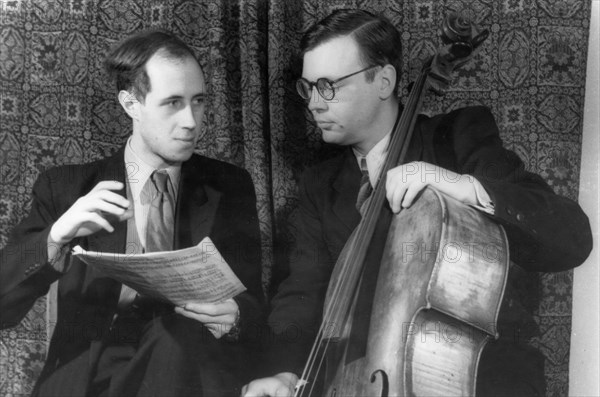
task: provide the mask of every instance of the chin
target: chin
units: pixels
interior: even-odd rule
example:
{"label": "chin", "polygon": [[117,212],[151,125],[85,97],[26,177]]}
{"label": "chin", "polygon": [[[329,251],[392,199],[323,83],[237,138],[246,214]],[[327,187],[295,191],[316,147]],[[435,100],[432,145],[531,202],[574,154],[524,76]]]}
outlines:
{"label": "chin", "polygon": [[180,162],[186,161],[190,159],[194,152],[193,150],[190,151],[186,153],[183,153],[179,154],[178,159],[179,163]]}
{"label": "chin", "polygon": [[167,156],[164,157],[165,161],[172,165],[177,164],[179,164],[186,161],[190,159],[193,153],[193,150],[192,150],[188,152],[180,152]]}
{"label": "chin", "polygon": [[322,130],[322,140],[326,143],[331,144],[342,145],[346,145],[343,134],[336,132],[324,130]]}

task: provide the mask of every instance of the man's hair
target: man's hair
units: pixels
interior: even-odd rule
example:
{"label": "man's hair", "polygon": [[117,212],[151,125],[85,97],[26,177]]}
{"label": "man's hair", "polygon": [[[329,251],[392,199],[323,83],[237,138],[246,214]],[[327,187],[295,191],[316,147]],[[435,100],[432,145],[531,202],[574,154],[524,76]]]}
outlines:
{"label": "man's hair", "polygon": [[196,60],[193,50],[181,40],[169,32],[161,30],[147,30],[135,34],[127,38],[111,51],[103,64],[108,74],[116,83],[117,91],[126,90],[132,92],[138,100],[143,101],[151,88],[150,81],[145,66],[149,59],[154,55],[160,52],[160,56],[175,60],[181,60],[190,57]]}
{"label": "man's hair", "polygon": [[[359,47],[361,59],[365,67],[369,66],[390,64],[396,69],[396,86],[394,91],[396,95],[400,75],[401,57],[401,40],[400,33],[389,20],[382,16],[375,15],[367,11],[355,9],[338,9],[308,29],[303,36],[300,43],[301,55],[332,39],[349,36],[355,40]],[[377,70],[368,70],[365,75],[368,82],[372,81]]]}

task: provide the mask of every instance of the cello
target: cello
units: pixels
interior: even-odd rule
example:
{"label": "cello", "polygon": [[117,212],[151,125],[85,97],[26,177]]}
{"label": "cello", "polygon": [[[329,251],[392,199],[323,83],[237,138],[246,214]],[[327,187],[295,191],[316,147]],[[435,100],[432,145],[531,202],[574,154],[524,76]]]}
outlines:
{"label": "cello", "polygon": [[451,81],[451,71],[468,60],[489,34],[487,30],[479,32],[466,20],[452,12],[441,27],[443,46],[424,66],[411,91],[407,104],[393,129],[387,156],[372,194],[366,204],[362,219],[348,240],[334,267],[325,301],[323,320],[296,391],[296,396],[314,395],[316,379],[324,379],[323,394],[327,396],[429,396],[474,395],[478,361],[486,341],[497,336],[496,325],[507,279],[509,265],[508,244],[504,230],[478,211],[427,187],[411,207],[394,215],[386,205],[385,190],[385,176],[388,170],[404,163],[424,94],[428,87],[441,92]]}

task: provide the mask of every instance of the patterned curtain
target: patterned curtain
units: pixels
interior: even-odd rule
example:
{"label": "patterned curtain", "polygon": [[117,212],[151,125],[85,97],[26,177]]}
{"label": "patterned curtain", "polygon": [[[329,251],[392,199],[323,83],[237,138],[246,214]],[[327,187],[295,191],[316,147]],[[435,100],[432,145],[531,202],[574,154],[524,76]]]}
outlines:
{"label": "patterned curtain", "polygon": [[[529,169],[542,175],[558,193],[576,199],[579,173],[586,56],[591,2],[578,0],[328,0],[201,0],[0,0],[0,247],[5,245],[9,232],[29,211],[32,184],[41,171],[54,165],[85,162],[109,155],[122,145],[130,133],[130,122],[118,106],[113,88],[108,82],[100,64],[111,45],[137,30],[153,27],[167,28],[182,37],[196,51],[206,74],[210,99],[198,152],[242,166],[251,172],[256,188],[263,243],[263,278],[266,295],[285,273],[285,262],[293,233],[288,222],[295,217],[297,179],[303,169],[337,150],[321,143],[319,134],[295,91],[293,83],[301,71],[301,62],[296,54],[302,30],[334,9],[356,7],[386,15],[401,31],[405,57],[400,82],[403,88],[414,79],[423,60],[437,48],[436,31],[448,9],[465,12],[475,22],[490,29],[490,36],[474,60],[460,70],[446,96],[426,98],[424,112],[432,115],[466,105],[485,104],[494,112],[506,145],[519,154]],[[523,296],[535,314],[543,333],[532,342],[545,353],[549,396],[567,396],[572,272],[552,274],[520,274]],[[18,327],[0,332],[0,395],[28,396],[43,364],[46,348],[46,299],[41,299]],[[406,88],[400,94],[406,100]]]}

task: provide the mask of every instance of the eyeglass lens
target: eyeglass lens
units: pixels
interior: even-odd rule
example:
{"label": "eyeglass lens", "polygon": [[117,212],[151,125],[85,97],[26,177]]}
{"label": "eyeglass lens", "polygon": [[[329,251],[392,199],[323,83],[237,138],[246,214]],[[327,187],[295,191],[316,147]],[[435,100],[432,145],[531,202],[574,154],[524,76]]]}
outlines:
{"label": "eyeglass lens", "polygon": [[300,96],[306,100],[310,100],[313,86],[316,86],[319,94],[326,100],[333,100],[335,93],[334,84],[360,73],[375,67],[378,65],[372,65],[355,72],[339,78],[335,81],[331,81],[325,78],[319,78],[315,84],[303,78],[298,79],[296,85],[297,91]]}
{"label": "eyeglass lens", "polygon": [[311,98],[313,86],[316,86],[318,92],[325,100],[329,100],[333,99],[334,95],[334,89],[331,84],[331,82],[324,78],[318,79],[316,83],[312,83],[301,77],[297,82],[296,86],[298,94],[303,98],[307,100]]}

